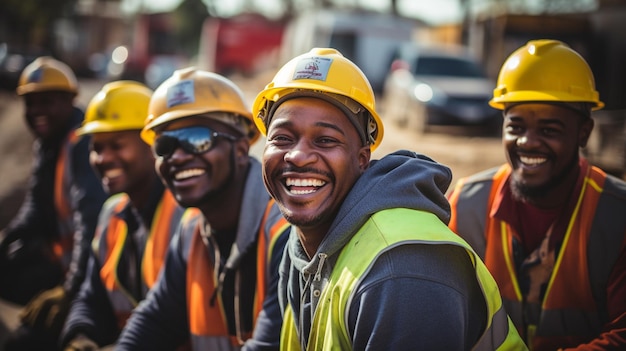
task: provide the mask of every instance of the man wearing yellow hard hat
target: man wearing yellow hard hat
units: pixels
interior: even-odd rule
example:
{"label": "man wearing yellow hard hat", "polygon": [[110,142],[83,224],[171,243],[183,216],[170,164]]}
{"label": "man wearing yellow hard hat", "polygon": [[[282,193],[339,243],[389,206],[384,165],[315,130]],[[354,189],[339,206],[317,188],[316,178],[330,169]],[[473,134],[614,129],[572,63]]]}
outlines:
{"label": "man wearing yellow hard hat", "polygon": [[25,306],[21,318],[22,324],[5,345],[6,350],[54,349],[70,301],[78,290],[83,279],[87,257],[99,210],[106,197],[99,180],[88,162],[89,140],[77,138],[75,131],[83,120],[84,112],[73,103],[79,91],[75,75],[66,64],[51,57],[39,57],[24,69],[18,82],[17,93],[24,101],[26,123],[35,137],[33,169],[26,198],[17,215],[0,235],[0,298]]}
{"label": "man wearing yellow hard hat", "polygon": [[176,71],[156,89],[151,99],[142,137],[152,148],[156,158],[156,169],[162,180],[181,206],[199,208],[201,215],[184,219],[170,246],[160,278],[146,299],[133,313],[116,346],[116,350],[173,350],[189,341],[191,350],[264,350],[277,348],[282,320],[277,300],[278,267],[287,237],[288,225],[263,186],[260,162],[248,154],[250,146],[259,136],[241,91],[231,80],[217,74],[190,67]]}
{"label": "man wearing yellow hard hat", "polygon": [[490,105],[503,111],[503,144],[508,162],[501,166],[460,180],[450,197],[452,208],[451,228],[468,241],[484,260],[499,285],[507,312],[531,349],[536,351],[569,349],[604,350],[626,349],[626,183],[589,164],[580,154],[580,149],[585,147],[594,125],[591,112],[604,107],[596,90],[592,72],[583,57],[564,43],[556,40],[532,40],[511,54],[502,66]]}
{"label": "man wearing yellow hard hat", "polygon": [[90,163],[100,177],[104,188],[110,196],[101,210],[93,244],[94,254],[90,256],[85,281],[73,302],[62,334],[61,345],[66,350],[83,350],[94,349],[115,343],[127,318],[153,285],[160,271],[171,236],[175,231],[185,211],[161,182],[154,168],[155,160],[150,147],[140,137],[152,93],[148,87],[134,81],[116,81],[105,85],[91,100],[87,107],[85,119],[77,134],[91,136],[90,150]]}
{"label": "man wearing yellow hard hat", "polygon": [[374,93],[363,72],[334,48],[315,48],[285,64],[255,100],[253,110],[258,129],[268,137],[263,154],[263,174],[265,185],[285,217],[293,226],[283,261],[279,297],[284,314],[281,350],[479,350],[510,349],[523,350],[524,346],[501,306],[500,296],[494,280],[468,245],[448,229],[449,207],[444,194],[451,179],[451,170],[427,157],[406,150],[393,153],[378,160],[370,160],[371,153],[383,140],[383,124],[376,110]]}

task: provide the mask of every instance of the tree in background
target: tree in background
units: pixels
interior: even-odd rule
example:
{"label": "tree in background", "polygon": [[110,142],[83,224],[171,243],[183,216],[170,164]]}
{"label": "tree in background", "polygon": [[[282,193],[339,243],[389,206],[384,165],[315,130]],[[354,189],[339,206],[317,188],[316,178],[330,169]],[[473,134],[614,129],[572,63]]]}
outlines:
{"label": "tree in background", "polygon": [[181,50],[188,58],[196,55],[198,51],[199,39],[204,20],[210,15],[209,9],[214,7],[211,3],[207,4],[200,0],[183,0],[177,8],[173,12],[176,30],[175,35]]}

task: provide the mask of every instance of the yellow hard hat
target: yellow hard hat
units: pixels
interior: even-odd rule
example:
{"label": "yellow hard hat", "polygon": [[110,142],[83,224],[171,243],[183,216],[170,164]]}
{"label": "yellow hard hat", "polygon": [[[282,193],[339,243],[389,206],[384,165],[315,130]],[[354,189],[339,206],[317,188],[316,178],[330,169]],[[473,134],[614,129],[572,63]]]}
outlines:
{"label": "yellow hard hat", "polygon": [[375,109],[375,96],[370,84],[363,72],[352,62],[335,49],[329,48],[315,48],[308,52],[293,58],[280,69],[269,84],[257,96],[253,104],[253,117],[257,127],[264,136],[267,132],[267,124],[277,106],[272,106],[280,99],[290,95],[305,96],[309,93],[314,93],[342,109],[345,113],[350,111],[354,114],[364,112],[369,118],[365,121],[366,135],[373,151],[381,143],[384,132],[383,123]]}
{"label": "yellow hard hat", "polygon": [[106,84],[91,100],[87,106],[84,120],[81,127],[77,131],[78,135],[129,130],[141,130],[144,126],[144,122],[148,113],[148,108],[152,92],[148,87],[138,82],[122,80],[124,81],[117,81]]}
{"label": "yellow hard hat", "polygon": [[506,103],[527,102],[585,102],[591,104],[593,111],[601,108],[605,105],[599,98],[599,94],[596,90],[593,74],[585,60],[565,43],[555,40],[542,39],[530,41],[524,46],[518,49],[509,56],[501,68],[493,97],[489,103],[492,107],[503,110]]}
{"label": "yellow hard hat", "polygon": [[165,124],[178,119],[199,115],[203,117],[213,119],[229,125],[242,132],[253,143],[258,139],[259,133],[254,124],[250,110],[245,103],[242,91],[230,80],[216,73],[199,70],[194,67],[176,70],[172,76],[162,83],[155,91],[150,102],[148,114],[141,136],[144,141],[150,145],[154,143],[155,136],[154,129]]}
{"label": "yellow hard hat", "polygon": [[35,92],[54,91],[64,91],[76,94],[78,93],[78,87],[77,80],[72,70],[66,64],[51,57],[45,56],[36,59],[31,63],[25,67],[21,74],[18,85],[16,90],[18,95],[22,95]]}

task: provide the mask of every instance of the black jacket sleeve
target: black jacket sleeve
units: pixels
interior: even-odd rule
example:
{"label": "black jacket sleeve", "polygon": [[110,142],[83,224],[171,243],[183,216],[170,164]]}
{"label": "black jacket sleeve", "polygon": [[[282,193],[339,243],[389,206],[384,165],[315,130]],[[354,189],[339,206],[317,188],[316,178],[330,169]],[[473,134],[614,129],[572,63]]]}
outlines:
{"label": "black jacket sleeve", "polygon": [[269,276],[267,283],[267,292],[263,303],[263,307],[257,318],[254,330],[253,338],[246,341],[242,350],[247,351],[261,351],[278,350],[280,342],[280,332],[282,325],[282,314],[278,297],[279,269],[283,254],[289,235],[289,226],[284,232],[280,233],[272,250],[270,258],[270,267],[268,267]]}
{"label": "black jacket sleeve", "polygon": [[4,231],[4,236],[1,243],[4,247],[10,243],[19,239],[26,241],[35,237],[49,238],[58,236],[58,229],[54,204],[54,175],[58,153],[58,149],[46,148],[38,141],[33,144],[33,166],[28,185],[26,196],[18,211],[16,216],[11,220]]}
{"label": "black jacket sleeve", "polygon": [[72,296],[77,292],[85,276],[86,265],[97,223],[100,210],[107,196],[103,189],[100,181],[89,163],[89,137],[83,137],[74,146],[72,153],[72,175],[74,180],[71,190],[71,203],[74,210],[74,221],[75,229],[73,241],[72,257],[69,269],[66,275],[64,286],[65,290]]}
{"label": "black jacket sleeve", "polygon": [[102,346],[113,344],[116,340],[120,331],[118,328],[116,318],[100,276],[99,272],[101,267],[95,255],[89,254],[86,272],[87,276],[80,288],[80,290],[73,301],[61,337],[61,344],[64,348],[77,334],[84,334],[99,345]]}
{"label": "black jacket sleeve", "polygon": [[487,307],[468,254],[463,248],[450,245],[403,245],[388,251],[376,260],[370,272],[359,286],[354,299],[349,307],[348,331],[352,338],[354,350],[409,350],[413,349],[436,350],[471,350],[487,326]]}

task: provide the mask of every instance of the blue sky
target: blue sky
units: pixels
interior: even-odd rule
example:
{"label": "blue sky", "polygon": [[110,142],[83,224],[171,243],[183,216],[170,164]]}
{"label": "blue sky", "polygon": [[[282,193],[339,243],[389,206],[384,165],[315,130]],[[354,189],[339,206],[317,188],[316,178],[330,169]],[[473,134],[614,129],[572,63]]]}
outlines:
{"label": "blue sky", "polygon": [[[461,12],[459,0],[399,0],[399,9],[404,15],[417,18],[431,24],[439,24],[454,23],[461,20]],[[143,2],[143,6],[153,11],[166,11],[171,10],[177,6],[181,0],[124,0],[126,8],[131,8],[136,7],[138,3]],[[226,1],[216,1],[218,9],[222,15],[227,16],[237,13],[239,8],[246,0],[230,0]],[[362,7],[380,10],[385,10],[390,4],[390,0],[354,0],[349,3],[359,2]],[[270,14],[274,11],[280,11],[279,2],[274,0],[254,0],[258,8],[266,9],[266,14]]]}

